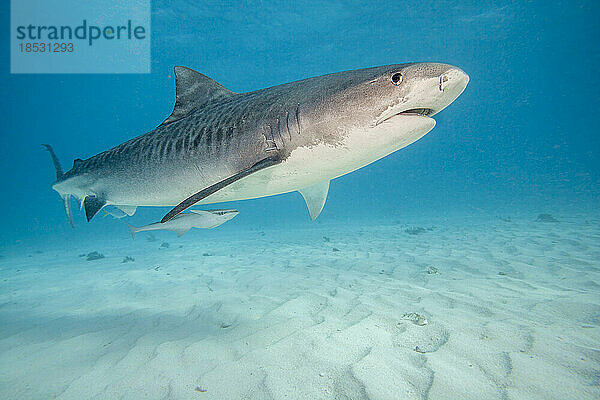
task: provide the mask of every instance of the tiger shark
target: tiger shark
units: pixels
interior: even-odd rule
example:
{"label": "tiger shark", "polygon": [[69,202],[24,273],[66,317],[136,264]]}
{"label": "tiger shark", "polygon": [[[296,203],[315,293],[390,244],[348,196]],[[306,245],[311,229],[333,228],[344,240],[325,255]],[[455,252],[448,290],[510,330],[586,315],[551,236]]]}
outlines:
{"label": "tiger shark", "polygon": [[469,78],[459,67],[440,63],[411,63],[382,66],[336,73],[306,79],[245,93],[234,93],[205,75],[185,67],[175,67],[176,99],[172,113],[155,129],[87,159],[76,159],[69,171],[64,172],[52,148],[47,145],[55,165],[57,179],[52,186],[62,197],[69,220],[72,224],[70,197],[78,199],[88,221],[105,206],[112,204],[132,216],[138,206],[173,206],[160,222],[165,223],[195,203],[204,204],[265,197],[298,190],[305,200],[312,220],[318,217],[325,204],[331,180],[361,168],[416,141],[434,128],[436,122],[432,117],[453,102],[466,88]]}

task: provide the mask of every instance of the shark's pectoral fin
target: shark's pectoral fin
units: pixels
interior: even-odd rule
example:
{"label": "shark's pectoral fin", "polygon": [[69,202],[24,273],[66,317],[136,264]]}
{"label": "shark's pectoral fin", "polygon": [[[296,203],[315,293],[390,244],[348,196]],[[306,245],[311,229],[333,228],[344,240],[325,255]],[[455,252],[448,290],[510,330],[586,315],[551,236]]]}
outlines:
{"label": "shark's pectoral fin", "polygon": [[327,181],[320,182],[314,185],[298,190],[303,197],[305,201],[308,208],[311,220],[315,220],[320,214],[324,206],[328,193],[330,180],[325,180]]}
{"label": "shark's pectoral fin", "polygon": [[106,201],[94,195],[90,195],[85,197],[83,203],[86,215],[87,220],[88,222],[92,219],[94,215],[106,205]]}
{"label": "shark's pectoral fin", "polygon": [[119,209],[129,216],[133,216],[135,214],[137,207],[138,206],[120,205],[116,205],[115,207]]}
{"label": "shark's pectoral fin", "polygon": [[250,167],[239,172],[196,193],[184,200],[165,215],[160,222],[164,223],[170,220],[177,215],[194,204],[234,182],[262,169],[281,163],[281,158],[277,155],[271,155],[254,164]]}

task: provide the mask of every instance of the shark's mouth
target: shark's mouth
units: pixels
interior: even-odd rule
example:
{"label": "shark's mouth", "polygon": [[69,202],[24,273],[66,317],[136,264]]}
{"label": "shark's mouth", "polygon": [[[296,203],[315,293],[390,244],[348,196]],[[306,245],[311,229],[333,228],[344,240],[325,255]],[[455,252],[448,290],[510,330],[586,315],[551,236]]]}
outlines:
{"label": "shark's mouth", "polygon": [[400,112],[396,112],[392,110],[389,110],[383,113],[376,121],[375,125],[378,125],[393,118],[401,116],[417,116],[426,118],[432,116],[437,112],[430,108],[414,108]]}
{"label": "shark's mouth", "polygon": [[426,116],[430,116],[434,114],[435,113],[433,109],[427,108],[414,108],[416,109],[412,109],[401,112],[395,115],[411,115]]}

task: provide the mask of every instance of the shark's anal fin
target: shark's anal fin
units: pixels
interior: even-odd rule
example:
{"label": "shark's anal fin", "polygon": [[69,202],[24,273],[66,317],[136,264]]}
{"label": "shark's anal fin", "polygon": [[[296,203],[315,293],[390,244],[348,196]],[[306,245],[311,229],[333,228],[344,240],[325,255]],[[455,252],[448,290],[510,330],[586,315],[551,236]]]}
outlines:
{"label": "shark's anal fin", "polygon": [[92,219],[94,215],[106,205],[106,201],[94,195],[86,196],[83,202],[87,220],[88,222]]}
{"label": "shark's anal fin", "polygon": [[174,69],[176,84],[176,100],[174,108],[171,114],[161,125],[165,125],[178,120],[189,114],[192,110],[201,108],[213,100],[235,95],[235,93],[229,90],[214,80],[190,68],[180,66],[176,66]]}
{"label": "shark's anal fin", "polygon": [[253,173],[263,169],[277,164],[281,162],[279,155],[273,155],[265,158],[246,169],[239,172],[234,175],[208,187],[194,194],[183,201],[167,213],[160,222],[165,223],[189,207],[230,184]]}
{"label": "shark's anal fin", "polygon": [[299,190],[298,190],[303,197],[305,201],[308,208],[311,220],[315,220],[320,214],[324,206],[328,193],[330,180],[327,180]]}

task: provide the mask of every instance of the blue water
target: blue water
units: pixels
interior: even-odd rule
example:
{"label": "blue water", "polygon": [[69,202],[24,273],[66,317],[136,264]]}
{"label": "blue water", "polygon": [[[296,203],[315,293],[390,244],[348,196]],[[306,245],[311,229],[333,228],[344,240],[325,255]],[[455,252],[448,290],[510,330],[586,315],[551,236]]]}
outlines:
{"label": "blue water", "polygon": [[[334,181],[321,221],[385,217],[390,213],[439,215],[467,212],[556,212],[571,207],[597,207],[600,160],[597,154],[600,141],[595,123],[599,105],[597,89],[600,81],[599,25],[594,21],[600,8],[597,2],[488,2],[476,6],[458,2],[359,2],[333,1],[326,4],[274,2],[228,5],[187,1],[154,1],[152,20],[152,73],[147,75],[9,75],[7,57],[1,67],[3,116],[0,127],[3,133],[1,209],[5,211],[0,236],[6,244],[18,239],[62,235],[66,237],[110,230],[114,224],[84,224],[81,214],[74,232],[65,223],[61,202],[49,186],[54,179],[54,170],[39,143],[52,142],[65,167],[75,158],[86,158],[156,127],[171,111],[174,101],[173,65],[183,65],[199,70],[232,90],[242,92],[327,73],[386,64],[419,61],[441,61],[459,66],[471,76],[468,89],[446,110],[437,117],[437,127],[418,142],[366,168]],[[310,224],[299,194],[292,194],[244,202],[237,224]],[[1,50],[8,55],[8,36],[4,29]],[[1,14],[6,27],[9,16],[6,3]]]}
{"label": "blue water", "polygon": [[[406,377],[406,387],[425,398],[453,398],[448,393],[478,394],[481,398],[562,398],[561,389],[577,398],[591,398],[598,393],[599,287],[600,136],[598,128],[600,73],[600,1],[428,1],[224,2],[155,0],[152,5],[152,73],[143,75],[92,74],[16,75],[9,74],[9,5],[2,1],[0,52],[5,55],[0,66],[2,146],[0,160],[0,280],[0,397],[13,398],[84,398],[81,393],[107,398],[163,397],[165,381],[178,390],[171,398],[221,398],[219,390],[238,390],[236,398],[264,398],[240,365],[269,377],[262,383],[276,393],[315,393],[325,377],[334,376],[331,393],[388,399],[377,391]],[[155,128],[171,113],[175,97],[173,66],[185,65],[207,75],[238,93],[323,74],[382,65],[426,60],[457,65],[471,76],[468,87],[456,101],[435,117],[438,125],[419,141],[368,166],[332,181],[323,214],[313,223],[298,192],[220,205],[241,210],[235,219],[214,230],[193,230],[178,240],[173,233],[156,234],[160,241],[132,240],[122,222],[97,216],[90,223],[76,210],[74,230],[68,225],[60,198],[51,188],[56,173],[41,143],[51,143],[65,167]],[[142,208],[130,220],[138,226],[158,220],[167,208]],[[404,321],[403,313],[421,312],[431,321],[426,328]],[[93,250],[106,253],[106,259],[89,263],[79,255]],[[532,223],[540,213],[552,214],[560,224]],[[233,371],[241,383],[229,387],[219,380]],[[411,226],[435,227],[422,236],[407,233]],[[135,256],[135,263],[120,264],[124,256]],[[164,240],[170,242],[170,251],[158,246]],[[313,377],[312,363],[323,373]],[[207,394],[193,389],[206,384]],[[347,353],[363,354],[353,361]]]}

